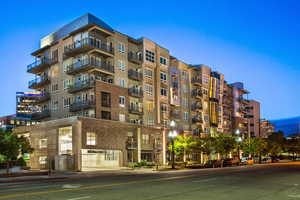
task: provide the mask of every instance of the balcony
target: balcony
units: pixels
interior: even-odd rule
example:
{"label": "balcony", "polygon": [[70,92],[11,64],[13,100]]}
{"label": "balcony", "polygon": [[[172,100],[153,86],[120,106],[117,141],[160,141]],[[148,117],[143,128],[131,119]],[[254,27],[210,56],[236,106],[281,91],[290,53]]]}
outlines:
{"label": "balcony", "polygon": [[129,88],[128,91],[130,96],[140,98],[144,97],[143,96],[143,91],[141,89],[133,88]]}
{"label": "balcony", "polygon": [[104,56],[111,57],[114,55],[114,51],[113,47],[102,42],[101,41],[101,40],[93,38],[84,38],[84,39],[77,41],[76,41],[70,45],[64,47],[64,56],[67,57],[71,56],[75,56],[78,54],[86,52],[95,49],[99,51],[96,51],[100,53]]}
{"label": "balcony", "polygon": [[29,81],[29,83],[28,87],[31,89],[38,89],[50,83],[50,80],[48,76],[42,76],[40,77],[39,77],[33,80]]}
{"label": "balcony", "polygon": [[197,115],[192,118],[192,123],[195,124],[203,123],[203,121],[200,115]]}
{"label": "balcony", "polygon": [[126,147],[128,150],[132,150],[137,149],[137,143],[138,142],[134,141],[127,140],[126,143]]}
{"label": "balcony", "polygon": [[128,59],[129,61],[134,63],[137,64],[141,64],[142,62],[142,58],[141,54],[139,55],[135,53],[131,52],[129,52],[128,55]]}
{"label": "balcony", "polygon": [[133,114],[142,115],[143,115],[143,111],[142,107],[137,106],[133,106],[129,105],[129,109],[128,107],[129,111],[129,113]]}
{"label": "balcony", "polygon": [[42,103],[46,101],[50,100],[50,94],[48,92],[44,92],[46,93],[42,93],[39,97],[38,95],[35,100],[37,101],[34,103],[40,104],[38,103]]}
{"label": "balcony", "polygon": [[191,109],[193,111],[198,111],[202,110],[202,104],[197,102],[196,102],[192,104]]}
{"label": "balcony", "polygon": [[88,58],[75,63],[68,66],[67,65],[67,69],[66,73],[70,75],[74,75],[74,74],[83,72],[88,70],[95,69],[101,70],[103,72],[107,72],[111,74],[114,73],[114,66],[112,65],[108,62],[101,62],[94,57],[90,57]]}
{"label": "balcony", "polygon": [[191,96],[194,98],[201,99],[202,97],[202,91],[199,89],[193,89],[192,92]]}
{"label": "balcony", "polygon": [[86,100],[88,101],[74,102],[74,103],[70,105],[69,110],[71,112],[75,112],[84,110],[92,108],[96,107],[95,106],[95,101],[90,100]]}
{"label": "balcony", "polygon": [[39,112],[36,112],[32,114],[32,120],[39,120],[44,119],[50,117],[50,111],[47,109]]}
{"label": "balcony", "polygon": [[43,72],[46,68],[50,67],[53,62],[51,59],[46,58],[42,58],[37,60],[31,64],[27,66],[27,72],[30,73],[37,74]]}
{"label": "balcony", "polygon": [[75,82],[75,84],[74,84],[70,86],[69,85],[68,91],[69,93],[73,93],[78,92],[84,90],[90,89],[94,87],[95,85],[95,81],[93,80],[84,80],[86,81]]}
{"label": "balcony", "polygon": [[197,76],[194,76],[191,81],[192,84],[197,85],[201,85],[202,84],[202,80],[201,77]]}
{"label": "balcony", "polygon": [[129,69],[128,73],[128,77],[134,80],[138,81],[142,81],[143,77],[142,73],[136,71],[132,69]]}

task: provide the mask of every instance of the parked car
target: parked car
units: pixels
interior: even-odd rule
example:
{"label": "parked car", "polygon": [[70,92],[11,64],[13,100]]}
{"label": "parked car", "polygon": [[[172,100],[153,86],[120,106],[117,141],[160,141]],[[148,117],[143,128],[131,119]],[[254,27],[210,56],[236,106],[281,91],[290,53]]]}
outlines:
{"label": "parked car", "polygon": [[222,167],[222,161],[220,160],[209,160],[205,163],[204,167],[207,168],[213,168]]}
{"label": "parked car", "polygon": [[254,160],[251,158],[246,157],[242,157],[240,163],[242,165],[250,165],[254,164]]}
{"label": "parked car", "polygon": [[240,159],[236,157],[234,158],[230,158],[224,159],[223,165],[224,167],[229,166],[238,166],[240,163]]}
{"label": "parked car", "polygon": [[271,163],[272,161],[273,160],[269,157],[264,158],[262,159],[262,163]]}

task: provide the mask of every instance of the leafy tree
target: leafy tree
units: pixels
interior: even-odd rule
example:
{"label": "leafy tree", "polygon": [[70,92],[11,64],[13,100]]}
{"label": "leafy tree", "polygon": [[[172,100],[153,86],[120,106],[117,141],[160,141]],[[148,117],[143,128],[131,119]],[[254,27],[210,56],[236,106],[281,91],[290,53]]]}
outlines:
{"label": "leafy tree", "polygon": [[294,138],[286,140],[285,146],[285,150],[290,154],[292,154],[293,158],[294,161],[295,159],[295,155],[299,154],[300,152],[300,139],[298,138]]}
{"label": "leafy tree", "polygon": [[23,136],[18,137],[15,133],[14,135],[11,131],[8,131],[0,130],[0,155],[2,155],[4,161],[6,162],[7,166],[7,173],[9,173],[9,169],[11,161],[16,160],[19,156],[24,154],[25,153],[31,153],[33,152],[33,148],[31,147],[29,142],[27,138]]}
{"label": "leafy tree", "polygon": [[[192,150],[195,145],[195,143],[194,139],[190,136],[178,136],[174,141],[174,151],[176,155],[183,155],[184,162],[186,162],[186,157],[189,157],[190,153],[191,155]],[[170,151],[172,147],[170,145],[169,147]]]}
{"label": "leafy tree", "polygon": [[272,163],[276,157],[282,152],[284,151],[286,141],[284,137],[283,132],[279,131],[280,132],[275,132],[270,135],[267,139],[267,151],[270,155],[272,159]]}
{"label": "leafy tree", "polygon": [[242,148],[243,152],[244,152],[250,156],[259,156],[261,162],[261,156],[266,154],[267,152],[267,145],[268,145],[267,141],[263,138],[247,138],[242,144]]}
{"label": "leafy tree", "polygon": [[216,138],[209,136],[201,138],[197,138],[195,142],[195,146],[194,149],[200,152],[202,152],[206,154],[210,157],[213,152],[215,152],[216,146]]}
{"label": "leafy tree", "polygon": [[215,150],[216,152],[221,154],[221,156],[223,156],[227,157],[229,153],[233,151],[235,149],[236,145],[236,143],[235,138],[230,135],[225,135],[227,134],[220,133],[215,139]]}

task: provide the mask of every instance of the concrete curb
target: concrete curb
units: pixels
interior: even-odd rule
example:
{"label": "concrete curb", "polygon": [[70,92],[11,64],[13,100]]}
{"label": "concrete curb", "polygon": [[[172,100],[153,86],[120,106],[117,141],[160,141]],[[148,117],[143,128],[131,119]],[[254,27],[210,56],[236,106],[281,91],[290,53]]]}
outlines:
{"label": "concrete curb", "polygon": [[62,179],[66,179],[69,177],[49,177],[47,178],[36,178],[20,179],[14,179],[4,180],[0,180],[0,184],[6,183],[10,183],[25,182],[41,181],[57,180]]}

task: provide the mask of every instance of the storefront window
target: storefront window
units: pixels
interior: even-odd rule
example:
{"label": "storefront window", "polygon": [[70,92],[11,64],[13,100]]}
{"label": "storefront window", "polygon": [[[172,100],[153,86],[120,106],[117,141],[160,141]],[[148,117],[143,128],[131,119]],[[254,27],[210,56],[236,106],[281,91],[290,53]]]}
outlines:
{"label": "storefront window", "polygon": [[72,153],[72,127],[70,126],[68,127],[59,128],[59,154],[61,155],[63,154],[67,154],[71,155]]}

